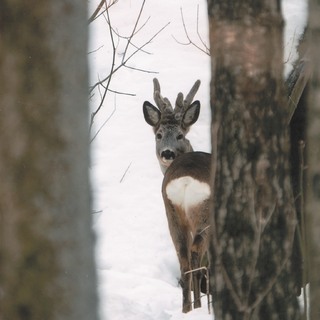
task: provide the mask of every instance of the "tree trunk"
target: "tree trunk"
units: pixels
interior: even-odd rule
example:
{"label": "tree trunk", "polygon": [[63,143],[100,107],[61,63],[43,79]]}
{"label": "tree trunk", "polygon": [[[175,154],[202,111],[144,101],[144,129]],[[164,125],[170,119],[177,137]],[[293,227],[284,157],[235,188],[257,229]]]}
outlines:
{"label": "tree trunk", "polygon": [[3,0],[0,4],[0,179],[0,320],[19,319],[41,319],[78,320],[97,319],[96,302],[96,279],[93,258],[93,236],[91,228],[90,193],[88,174],[89,161],[87,83],[87,1],[55,0],[29,1]]}
{"label": "tree trunk", "polygon": [[320,6],[319,1],[310,0],[309,4],[309,42],[311,62],[313,69],[313,73],[309,88],[309,97],[307,123],[307,157],[308,161],[307,176],[307,200],[306,204],[307,218],[307,230],[309,249],[310,305],[310,320],[318,320],[320,316],[320,275],[319,271],[320,261],[320,216],[319,212],[320,204],[320,117],[320,19]]}
{"label": "tree trunk", "polygon": [[289,154],[288,116],[283,81],[283,45],[282,40],[283,20],[281,14],[280,1],[270,0],[232,2],[223,0],[208,0],[212,64],[211,103],[213,114],[212,125],[213,161],[212,159],[214,196],[213,203],[211,256],[212,288],[215,319],[219,320],[224,319],[300,319],[300,314],[295,292],[300,289],[292,274],[291,257],[292,247],[296,225],[296,218],[290,182],[288,158]]}

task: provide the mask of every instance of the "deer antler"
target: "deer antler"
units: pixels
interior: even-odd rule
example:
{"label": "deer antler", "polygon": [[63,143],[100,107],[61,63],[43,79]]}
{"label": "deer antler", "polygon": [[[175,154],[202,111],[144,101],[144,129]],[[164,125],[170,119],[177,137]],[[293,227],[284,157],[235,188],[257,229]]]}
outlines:
{"label": "deer antler", "polygon": [[193,99],[199,88],[201,81],[199,80],[197,80],[186,97],[184,101],[184,105],[187,106],[188,106],[192,103]]}
{"label": "deer antler", "polygon": [[192,102],[194,97],[198,90],[201,82],[200,80],[197,80],[194,84],[190,91],[187,95],[185,99],[183,101],[183,94],[180,92],[178,95],[176,100],[174,112],[177,114],[182,113],[190,106]]}
{"label": "deer antler", "polygon": [[160,93],[161,91],[159,82],[157,78],[155,78],[153,79],[154,87],[154,100],[156,104],[161,112],[170,111],[172,112],[173,110],[170,102],[167,98],[163,98]]}

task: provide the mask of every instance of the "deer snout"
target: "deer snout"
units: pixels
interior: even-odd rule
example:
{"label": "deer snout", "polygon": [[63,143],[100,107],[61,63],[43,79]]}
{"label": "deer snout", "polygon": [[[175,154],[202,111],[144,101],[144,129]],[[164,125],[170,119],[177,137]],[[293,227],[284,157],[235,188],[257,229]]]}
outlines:
{"label": "deer snout", "polygon": [[166,161],[172,161],[174,160],[176,156],[174,152],[171,150],[168,149],[161,152],[161,158]]}

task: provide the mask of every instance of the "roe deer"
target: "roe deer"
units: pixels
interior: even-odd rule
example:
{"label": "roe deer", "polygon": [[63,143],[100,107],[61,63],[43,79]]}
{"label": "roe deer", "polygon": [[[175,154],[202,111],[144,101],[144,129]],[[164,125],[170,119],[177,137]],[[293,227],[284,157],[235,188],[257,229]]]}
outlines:
{"label": "roe deer", "polygon": [[211,194],[209,181],[210,175],[210,154],[201,152],[194,152],[190,143],[185,137],[191,126],[197,121],[200,110],[200,101],[192,101],[201,83],[197,80],[184,101],[182,93],[178,93],[174,110],[169,100],[161,96],[159,81],[154,78],[154,99],[159,109],[146,100],[143,105],[143,111],[146,122],[153,127],[156,139],[156,152],[164,178],[162,188],[162,193],[171,237],[176,250],[180,265],[181,275],[180,283],[182,287],[183,295],[182,311],[186,313],[192,310],[191,293],[191,281],[193,285],[195,308],[201,307],[200,290],[200,285],[202,272],[200,271],[201,261],[208,249],[209,219],[209,199]]}

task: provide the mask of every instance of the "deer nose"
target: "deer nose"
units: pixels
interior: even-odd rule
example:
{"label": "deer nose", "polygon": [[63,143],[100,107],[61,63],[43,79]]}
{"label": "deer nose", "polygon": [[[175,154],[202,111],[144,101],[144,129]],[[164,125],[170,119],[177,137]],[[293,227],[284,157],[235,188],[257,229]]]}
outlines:
{"label": "deer nose", "polygon": [[162,151],[161,153],[161,157],[165,159],[166,160],[174,160],[175,158],[175,153],[172,151],[167,149],[167,150]]}

